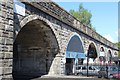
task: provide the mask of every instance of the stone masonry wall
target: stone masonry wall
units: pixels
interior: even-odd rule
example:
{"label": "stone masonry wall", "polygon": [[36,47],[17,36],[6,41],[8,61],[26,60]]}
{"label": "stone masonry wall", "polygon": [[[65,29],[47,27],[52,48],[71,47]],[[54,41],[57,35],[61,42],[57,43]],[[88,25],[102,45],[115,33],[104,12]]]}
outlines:
{"label": "stone masonry wall", "polygon": [[3,78],[8,78],[12,77],[12,68],[13,52],[13,1],[11,0],[1,0],[0,3],[0,79]]}
{"label": "stone masonry wall", "polygon": [[[100,45],[105,45],[96,40],[90,36],[89,36],[83,32],[78,29],[74,28],[67,24],[62,22],[62,21],[52,16],[47,13],[46,13],[39,9],[34,7],[33,5],[26,3],[23,2],[24,5],[25,3],[25,16],[23,16],[19,14],[13,13],[13,0],[8,0],[4,1],[2,0],[2,2],[0,2],[0,8],[1,6],[0,13],[0,79],[3,78],[8,78],[12,77],[12,69],[13,51],[13,44],[15,39],[21,28],[20,24],[22,20],[26,17],[30,16],[31,15],[36,15],[40,16],[45,19],[50,23],[51,23],[52,27],[53,30],[57,39],[59,46],[59,55],[56,56],[60,58],[56,60],[59,60],[58,63],[60,66],[57,68],[58,72],[56,73],[61,74],[65,74],[65,63],[63,61],[65,58],[66,49],[69,41],[72,35],[73,37],[74,33],[76,33],[80,35],[83,42],[84,46],[85,53],[87,53],[87,50],[90,42],[95,42],[97,46],[97,50],[98,49]],[[91,32],[89,28],[84,28],[86,27],[82,25],[78,22],[74,22],[76,23],[76,26],[79,25],[81,30],[93,33],[95,33],[96,32]],[[107,45],[110,43],[108,41],[108,43]],[[104,38],[103,41],[101,42],[104,42]],[[108,46],[104,46],[107,47],[109,47]]]}
{"label": "stone masonry wall", "polygon": [[[84,45],[85,53],[87,54],[88,49],[90,42],[94,42],[98,44],[95,45],[99,44],[97,45],[105,45],[103,44],[91,37],[85,34],[79,30],[72,27],[71,26],[64,23],[52,16],[48,14],[50,12],[46,13],[45,13],[39,9],[35,7],[32,7],[34,6],[27,3],[22,3],[25,4],[25,10],[26,8],[25,12],[25,16],[24,16],[14,13],[14,21],[15,19],[14,23],[15,27],[14,34],[15,32],[14,36],[17,36],[17,32],[18,34],[21,28],[20,24],[17,23],[19,23],[26,17],[32,15],[37,15],[42,17],[47,20],[51,23],[53,28],[52,28],[54,32],[58,42],[60,49],[60,53],[59,57],[61,57],[61,61],[65,58],[66,49],[71,36],[75,33],[79,34],[81,37]],[[64,63],[60,62],[62,63],[60,63],[61,67],[60,69],[63,69],[63,70],[60,71],[62,72],[57,72],[61,74],[64,73],[64,70],[63,65],[64,67]],[[82,30],[83,28],[84,30],[84,26],[80,24],[79,24]],[[92,32],[88,30],[89,28],[87,30],[88,32]],[[43,4],[45,3],[41,3],[41,5]],[[91,34],[93,33],[88,33]],[[99,51],[98,47],[97,48]]]}
{"label": "stone masonry wall", "polygon": [[53,2],[43,2],[39,3],[26,1],[26,3],[27,3],[43,11],[44,12],[49,13],[47,14],[51,15],[56,18],[62,22],[63,22],[68,25],[75,29],[76,29],[85,34],[95,39],[96,40],[100,41],[100,43],[101,43],[115,49],[117,49],[116,45],[114,45],[114,44],[103,37],[95,31],[93,30],[89,27],[83,24],[81,24],[81,22],[71,15],[66,11],[63,9],[58,5]]}

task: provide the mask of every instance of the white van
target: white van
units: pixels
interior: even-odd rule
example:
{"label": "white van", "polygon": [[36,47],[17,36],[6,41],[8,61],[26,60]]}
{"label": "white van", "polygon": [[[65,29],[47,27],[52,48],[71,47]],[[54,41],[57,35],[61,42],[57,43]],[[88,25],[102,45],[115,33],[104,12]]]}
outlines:
{"label": "white van", "polygon": [[88,67],[88,75],[93,76],[97,76],[98,74],[99,69],[98,69],[94,66],[91,65],[87,67],[88,66],[86,65],[79,65],[76,67],[76,71],[77,75],[87,75],[87,69]]}

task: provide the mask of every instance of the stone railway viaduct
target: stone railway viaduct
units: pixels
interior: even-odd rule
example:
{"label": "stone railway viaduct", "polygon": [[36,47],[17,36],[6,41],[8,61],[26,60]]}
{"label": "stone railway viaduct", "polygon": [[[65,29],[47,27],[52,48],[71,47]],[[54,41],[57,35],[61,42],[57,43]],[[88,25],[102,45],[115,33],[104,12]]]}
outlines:
{"label": "stone railway viaduct", "polygon": [[81,54],[85,54],[85,56],[89,55],[88,56],[93,59],[94,63],[100,63],[100,57],[104,58],[106,62],[110,62],[111,61],[111,57],[116,57],[118,53],[118,51],[117,46],[103,37],[93,30],[87,26],[83,24],[78,20],[71,15],[66,11],[55,3],[53,2],[23,2],[21,1],[15,2],[12,0],[3,0],[1,1],[0,2],[0,79],[7,78],[13,78],[26,76],[31,77],[39,77],[46,74],[51,75],[65,75],[67,71],[65,70],[71,65],[67,66],[66,67],[67,62],[69,65],[69,63],[73,64],[72,59],[67,57],[71,57],[69,56],[66,57],[66,54],[73,55],[69,53],[72,52],[76,52]]}

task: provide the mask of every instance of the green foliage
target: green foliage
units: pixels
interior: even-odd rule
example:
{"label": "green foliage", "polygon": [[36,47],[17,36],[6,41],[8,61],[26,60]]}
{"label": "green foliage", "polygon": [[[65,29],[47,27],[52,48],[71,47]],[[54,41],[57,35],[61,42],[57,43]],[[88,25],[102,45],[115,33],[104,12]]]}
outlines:
{"label": "green foliage", "polygon": [[119,57],[120,55],[120,42],[116,42],[118,43],[114,43],[118,46],[119,51],[118,54]]}
{"label": "green foliage", "polygon": [[71,15],[72,15],[79,20],[80,20],[81,23],[86,25],[90,27],[91,28],[96,31],[95,28],[92,27],[91,20],[92,15],[91,12],[90,12],[86,9],[84,8],[82,4],[79,5],[79,10],[77,11],[71,9],[70,11],[69,11]]}
{"label": "green foliage", "polygon": [[118,52],[118,56],[120,57],[120,49]]}
{"label": "green foliage", "polygon": [[118,46],[119,51],[120,49],[120,42],[116,42],[118,43],[114,43]]}

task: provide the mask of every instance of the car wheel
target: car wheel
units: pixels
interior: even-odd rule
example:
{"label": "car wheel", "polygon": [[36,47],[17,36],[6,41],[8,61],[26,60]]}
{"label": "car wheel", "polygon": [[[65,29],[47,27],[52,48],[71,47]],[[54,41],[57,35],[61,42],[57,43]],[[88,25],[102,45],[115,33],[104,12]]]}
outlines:
{"label": "car wheel", "polygon": [[84,73],[80,73],[78,74],[82,76],[83,74]]}
{"label": "car wheel", "polygon": [[113,78],[113,76],[114,75],[110,74],[109,78]]}
{"label": "car wheel", "polygon": [[99,74],[98,78],[102,78],[101,74],[100,76]]}

